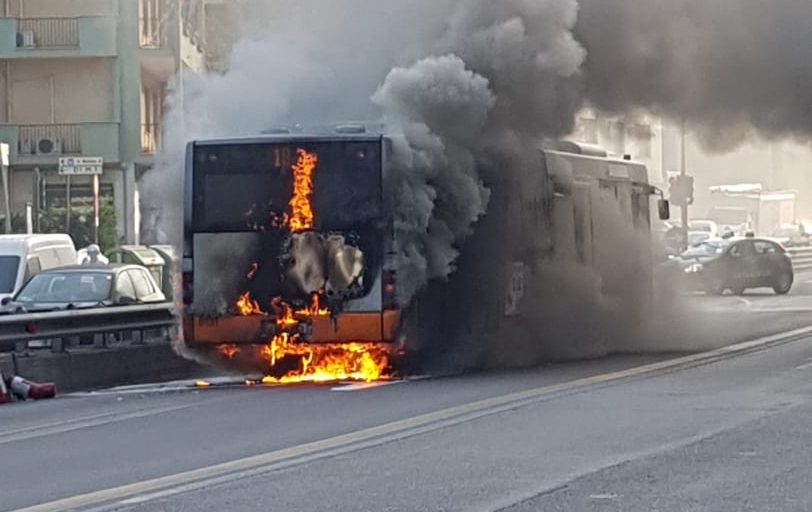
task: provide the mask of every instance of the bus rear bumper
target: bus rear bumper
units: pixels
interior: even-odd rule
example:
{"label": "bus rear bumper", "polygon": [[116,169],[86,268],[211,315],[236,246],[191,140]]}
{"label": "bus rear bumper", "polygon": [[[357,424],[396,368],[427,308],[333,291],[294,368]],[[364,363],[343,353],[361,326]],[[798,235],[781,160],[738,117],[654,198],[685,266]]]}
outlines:
{"label": "bus rear bumper", "polygon": [[183,330],[186,343],[192,345],[244,344],[268,344],[274,337],[286,332],[298,332],[301,341],[311,343],[389,343],[396,342],[401,313],[395,309],[376,312],[349,312],[339,314],[335,320],[327,316],[310,317],[292,329],[279,328],[275,317],[258,315],[243,316],[207,317],[185,315],[183,321]]}

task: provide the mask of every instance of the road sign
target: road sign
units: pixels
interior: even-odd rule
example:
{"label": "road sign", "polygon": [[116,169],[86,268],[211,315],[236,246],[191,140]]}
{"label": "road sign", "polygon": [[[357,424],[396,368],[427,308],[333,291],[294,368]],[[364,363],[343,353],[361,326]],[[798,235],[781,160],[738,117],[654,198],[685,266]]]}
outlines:
{"label": "road sign", "polygon": [[103,173],[103,157],[63,157],[59,159],[59,175],[99,175]]}

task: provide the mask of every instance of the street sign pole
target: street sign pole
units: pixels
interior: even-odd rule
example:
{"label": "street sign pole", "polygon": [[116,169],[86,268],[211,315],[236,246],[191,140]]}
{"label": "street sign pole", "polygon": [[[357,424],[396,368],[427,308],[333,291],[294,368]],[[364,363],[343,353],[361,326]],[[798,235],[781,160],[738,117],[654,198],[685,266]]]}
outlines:
{"label": "street sign pole", "polygon": [[11,211],[10,204],[9,177],[9,156],[10,146],[6,143],[0,143],[0,170],[2,173],[2,182],[5,207],[5,232],[8,234],[12,233]]}
{"label": "street sign pole", "polygon": [[66,175],[66,232],[70,235],[71,219],[72,206],[71,193],[71,175]]}
{"label": "street sign pole", "polygon": [[94,243],[99,244],[99,227],[100,223],[99,200],[99,175],[94,173],[93,178],[93,189],[94,211]]}
{"label": "street sign pole", "polygon": [[70,230],[70,217],[72,209],[71,200],[71,178],[74,176],[92,176],[93,183],[94,209],[94,241],[98,244],[99,210],[99,177],[103,172],[103,157],[64,157],[59,159],[59,174],[66,177],[67,220],[66,224],[68,233]]}

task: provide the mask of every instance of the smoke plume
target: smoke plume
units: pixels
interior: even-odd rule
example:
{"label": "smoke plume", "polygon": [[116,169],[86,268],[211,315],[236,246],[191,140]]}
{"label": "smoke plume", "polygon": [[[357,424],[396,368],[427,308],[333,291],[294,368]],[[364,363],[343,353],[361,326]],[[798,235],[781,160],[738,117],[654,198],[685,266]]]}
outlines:
{"label": "smoke plume", "polygon": [[812,32],[808,29],[812,15],[812,3],[805,0],[776,0],[769,2],[754,0],[581,0],[575,34],[589,52],[583,71],[587,99],[601,109],[621,113],[634,109],[649,109],[676,119],[683,119],[699,129],[707,146],[722,149],[733,147],[754,130],[765,136],[808,135],[812,129]]}
{"label": "smoke plume", "polygon": [[[413,0],[343,0],[237,0],[243,38],[234,46],[226,75],[184,76],[184,87],[174,90],[166,123],[166,147],[161,163],[141,180],[146,241],[180,244],[183,154],[185,142],[197,138],[250,135],[274,125],[382,118],[395,132],[395,165],[388,194],[398,236],[399,299],[405,303],[437,279],[449,276],[467,255],[472,267],[492,274],[468,273],[466,279],[482,280],[480,294],[501,294],[497,268],[513,257],[499,241],[508,219],[493,214],[495,202],[506,212],[513,199],[549,184],[535,182],[539,141],[571,132],[576,112],[586,104],[619,114],[648,109],[685,121],[708,132],[707,145],[730,146],[754,130],[770,135],[807,133],[812,125],[812,65],[812,38],[806,22],[812,18],[812,4],[807,0],[713,0]],[[602,283],[585,285],[582,270],[545,268],[536,272],[538,289],[556,288],[553,294],[539,292],[536,297],[599,295]],[[622,319],[605,301],[577,301],[583,314]],[[466,248],[466,239],[490,221],[494,240]],[[233,296],[225,279],[208,287],[213,295]],[[541,230],[533,258],[542,259],[550,244]],[[226,259],[233,249],[227,242],[208,247]],[[537,329],[534,325],[528,331],[562,334],[567,329]],[[550,327],[560,315],[543,316]]]}

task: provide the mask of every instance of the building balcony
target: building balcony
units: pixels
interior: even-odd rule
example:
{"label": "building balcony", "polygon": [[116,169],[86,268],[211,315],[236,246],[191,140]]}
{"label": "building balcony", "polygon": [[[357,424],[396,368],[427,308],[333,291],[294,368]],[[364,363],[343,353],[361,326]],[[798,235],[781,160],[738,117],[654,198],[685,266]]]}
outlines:
{"label": "building balcony", "polygon": [[14,166],[51,166],[57,163],[59,157],[75,155],[90,156],[100,156],[107,162],[120,162],[119,149],[119,124],[114,122],[104,123],[55,124],[31,125],[22,125],[0,124],[0,141],[10,144],[10,163]]}
{"label": "building balcony", "polygon": [[140,137],[141,141],[141,153],[144,155],[153,155],[159,152],[163,149],[163,136],[161,123],[143,123],[141,127]]}
{"label": "building balcony", "polygon": [[117,55],[117,26],[115,17],[86,16],[75,18],[0,18],[0,59],[29,58],[93,57],[111,57]]}

